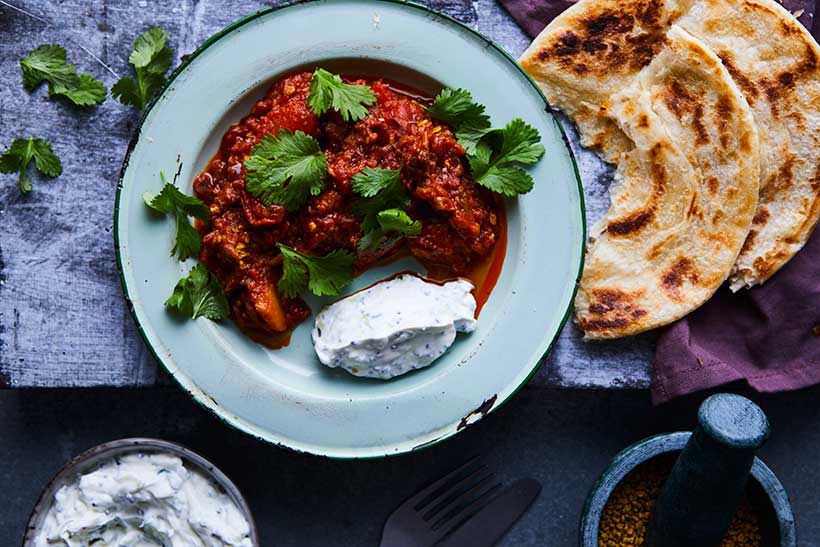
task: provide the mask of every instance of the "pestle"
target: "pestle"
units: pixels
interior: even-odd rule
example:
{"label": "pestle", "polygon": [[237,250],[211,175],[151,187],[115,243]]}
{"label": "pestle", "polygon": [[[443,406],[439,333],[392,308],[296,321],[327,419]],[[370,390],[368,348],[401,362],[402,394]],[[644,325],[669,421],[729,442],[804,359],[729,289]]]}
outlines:
{"label": "pestle", "polygon": [[645,545],[649,547],[717,547],[728,527],[745,490],[746,484],[757,450],[769,436],[769,423],[763,411],[749,399],[733,394],[717,394],[706,399],[699,409],[697,426],[674,465],[656,502],[654,512],[646,532]]}

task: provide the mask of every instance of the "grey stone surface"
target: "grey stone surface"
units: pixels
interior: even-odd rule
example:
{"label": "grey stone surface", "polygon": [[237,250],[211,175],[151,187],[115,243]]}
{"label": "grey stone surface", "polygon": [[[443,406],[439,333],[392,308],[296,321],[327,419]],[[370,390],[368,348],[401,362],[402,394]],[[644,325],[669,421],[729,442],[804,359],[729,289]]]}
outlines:
{"label": "grey stone surface", "polygon": [[[98,108],[78,109],[48,98],[44,86],[30,95],[22,89],[18,60],[41,43],[60,43],[67,48],[70,62],[102,79],[108,87],[131,70],[126,61],[135,37],[149,26],[160,25],[169,32],[171,43],[178,55],[192,51],[207,37],[237,18],[265,6],[249,0],[189,0],[169,2],[115,0],[61,1],[0,0],[0,146],[7,147],[15,137],[38,136],[51,141],[65,168],[62,176],[51,182],[35,178],[34,192],[20,197],[13,176],[0,176],[0,386],[130,386],[153,385],[163,378],[138,334],[122,297],[115,265],[112,226],[114,196],[120,165],[139,113],[110,99]],[[602,387],[647,387],[654,339],[651,335],[610,343],[585,344],[571,324],[564,330],[551,355],[531,382],[535,385]],[[528,45],[528,39],[494,0],[431,0],[431,5],[482,31],[516,56]],[[607,186],[611,175],[592,154],[580,150],[573,140],[584,180],[589,221],[596,221],[607,204]]]}
{"label": "grey stone surface", "polygon": [[[180,442],[215,462],[243,491],[256,517],[264,547],[353,547],[378,545],[383,520],[401,500],[474,454],[481,454],[505,482],[530,475],[543,483],[542,493],[531,509],[500,544],[506,546],[576,547],[580,514],[586,494],[609,460],[624,447],[650,434],[693,428],[698,404],[703,396],[652,409],[647,392],[557,390],[529,387],[503,407],[449,441],[414,454],[384,460],[355,462],[333,461],[297,454],[262,444],[219,423],[177,389],[21,390],[0,392],[0,481],[0,546],[18,546],[29,512],[44,485],[61,465],[81,451],[99,443],[128,436],[152,436]],[[760,454],[784,482],[796,515],[800,547],[820,547],[820,511],[817,454],[820,450],[820,387],[786,395],[767,397],[753,396],[771,418],[772,436]]]}

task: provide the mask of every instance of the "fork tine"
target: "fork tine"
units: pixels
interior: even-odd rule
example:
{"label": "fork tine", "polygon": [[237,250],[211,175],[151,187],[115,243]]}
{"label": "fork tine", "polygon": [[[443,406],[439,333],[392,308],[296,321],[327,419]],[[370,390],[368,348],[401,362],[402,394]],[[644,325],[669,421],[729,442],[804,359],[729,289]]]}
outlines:
{"label": "fork tine", "polygon": [[454,529],[470,518],[485,505],[494,498],[494,494],[501,488],[501,484],[497,482],[487,487],[473,488],[471,496],[469,491],[456,500],[446,512],[436,519],[431,528],[436,531],[447,525],[448,531]]}
{"label": "fork tine", "polygon": [[494,473],[486,470],[486,466],[482,465],[472,474],[454,484],[445,492],[440,495],[428,505],[422,518],[427,521],[452,505],[472,491],[480,487],[493,477]]}
{"label": "fork tine", "polygon": [[478,456],[475,456],[456,469],[429,485],[407,500],[405,503],[412,506],[414,510],[418,511],[439,497],[444,491],[448,490],[455,481],[459,480],[465,476],[465,472],[473,473],[472,469],[478,462]]}

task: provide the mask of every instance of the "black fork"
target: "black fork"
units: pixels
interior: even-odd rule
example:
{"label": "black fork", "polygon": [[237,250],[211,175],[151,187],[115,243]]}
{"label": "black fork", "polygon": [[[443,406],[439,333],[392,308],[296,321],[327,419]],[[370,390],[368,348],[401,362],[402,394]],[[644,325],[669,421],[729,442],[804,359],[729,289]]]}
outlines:
{"label": "black fork", "polygon": [[500,483],[496,480],[494,472],[475,457],[465,464],[441,478],[403,502],[390,516],[385,524],[380,547],[422,547],[435,545],[468,520],[495,497],[501,487]]}

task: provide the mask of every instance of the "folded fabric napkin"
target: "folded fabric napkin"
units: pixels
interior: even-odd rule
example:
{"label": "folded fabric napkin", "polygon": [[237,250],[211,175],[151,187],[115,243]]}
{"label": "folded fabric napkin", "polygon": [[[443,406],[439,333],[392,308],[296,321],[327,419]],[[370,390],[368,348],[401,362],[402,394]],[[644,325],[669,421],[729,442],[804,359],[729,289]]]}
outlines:
{"label": "folded fabric napkin", "polygon": [[[820,231],[815,231],[806,246],[781,270],[762,286],[733,293],[724,286],[703,306],[662,331],[658,340],[651,386],[653,402],[661,403],[682,395],[744,379],[752,388],[762,392],[777,392],[797,389],[820,383]],[[570,0],[499,0],[509,13],[530,36],[534,37],[555,17],[575,2]],[[815,0],[783,0],[782,4],[799,18],[818,40],[820,36],[820,25],[814,26]]]}

